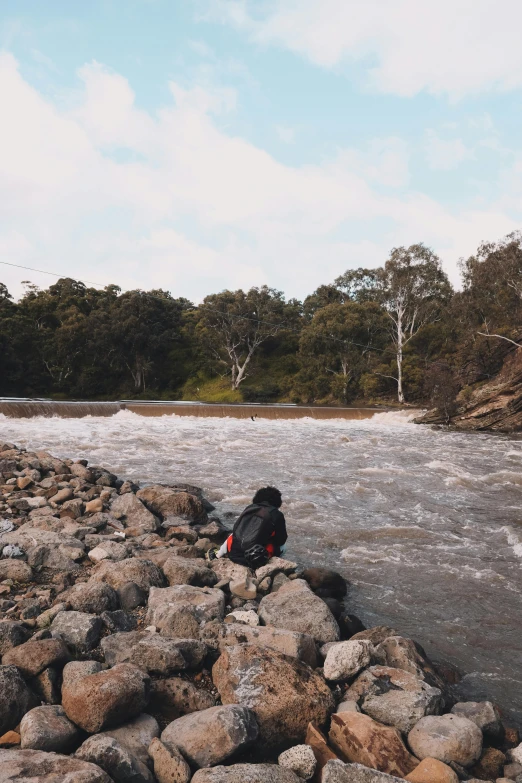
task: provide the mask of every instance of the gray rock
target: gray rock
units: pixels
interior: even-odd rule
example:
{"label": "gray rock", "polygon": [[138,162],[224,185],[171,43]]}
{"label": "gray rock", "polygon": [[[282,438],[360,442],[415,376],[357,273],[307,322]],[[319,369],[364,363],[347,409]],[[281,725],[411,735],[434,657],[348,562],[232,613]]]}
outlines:
{"label": "gray rock", "polygon": [[341,761],[337,760],[331,760],[326,763],[322,773],[322,783],[396,783],[401,779],[373,769],[371,769],[360,764],[345,764]]}
{"label": "gray rock", "polygon": [[28,640],[30,636],[30,631],[20,622],[4,620],[0,622],[0,656],[12,648],[22,644]]}
{"label": "gray rock", "polygon": [[307,634],[322,643],[339,640],[340,636],[339,627],[328,606],[312,592],[305,581],[296,579],[281,587],[276,593],[272,593],[262,598],[259,608],[259,616],[263,624]]}
{"label": "gray rock", "polygon": [[69,653],[63,641],[56,639],[44,639],[36,641],[32,639],[25,643],[9,650],[2,658],[3,665],[15,665],[25,677],[32,677],[36,676],[49,666],[53,666],[62,667],[70,658]]}
{"label": "gray rock", "polygon": [[361,711],[356,701],[352,700],[343,700],[337,707],[335,711],[338,714],[345,712],[359,712]]}
{"label": "gray rock", "polygon": [[121,610],[103,612],[100,616],[105,626],[110,633],[125,632],[134,631],[137,625],[137,621],[135,617]]}
{"label": "gray rock", "polygon": [[167,676],[187,668],[187,663],[179,648],[176,644],[175,640],[168,639],[155,634],[150,634],[133,646],[129,652],[129,661],[133,663],[151,674]]}
{"label": "gray rock", "polygon": [[130,752],[146,765],[150,764],[148,752],[149,746],[153,739],[159,737],[160,733],[159,726],[155,718],[150,715],[145,713],[141,713],[130,721],[124,723],[116,728],[109,729],[98,735],[111,737],[130,750]]}
{"label": "gray rock", "polygon": [[2,665],[0,668],[0,736],[6,732],[15,728],[26,713],[38,704],[34,695],[29,689],[16,666]]}
{"label": "gray rock", "polygon": [[36,696],[40,700],[45,704],[56,705],[61,703],[61,690],[60,686],[61,682],[60,672],[58,668],[52,667],[48,667],[37,676],[29,680],[29,686]]}
{"label": "gray rock", "polygon": [[98,766],[69,756],[35,750],[23,749],[14,749],[4,750],[0,749],[0,783],[56,783],[114,783],[108,775]]}
{"label": "gray rock", "polygon": [[207,691],[196,687],[192,682],[176,677],[153,681],[149,708],[155,713],[170,721],[187,714],[207,709],[214,706],[216,702],[215,697]]}
{"label": "gray rock", "polygon": [[16,582],[25,583],[32,581],[32,569],[27,563],[17,560],[8,559],[6,560],[0,560],[0,581],[11,579]]}
{"label": "gray rock", "polygon": [[255,742],[258,736],[258,726],[253,712],[245,707],[237,705],[225,705],[186,715],[170,723],[162,733],[161,740],[167,747],[176,747],[190,763],[199,768],[217,765],[228,759],[240,750],[244,750]]}
{"label": "gray rock", "polygon": [[317,762],[313,749],[308,745],[301,744],[293,747],[283,752],[278,758],[278,764],[283,767],[290,769],[300,778],[306,780],[310,780],[313,776],[316,770]]}
{"label": "gray rock", "polygon": [[504,730],[498,709],[490,702],[487,701],[483,702],[459,702],[452,707],[451,713],[463,717],[467,718],[476,724],[483,733],[483,734],[493,740],[502,738]]}
{"label": "gray rock", "polygon": [[117,591],[117,593],[121,607],[125,611],[131,611],[140,606],[145,606],[147,602],[147,592],[133,582],[127,582],[120,587]]}
{"label": "gray rock", "polygon": [[133,582],[142,590],[146,592],[153,586],[158,587],[162,587],[166,584],[166,580],[162,571],[156,564],[144,559],[138,558],[130,558],[117,562],[105,560],[100,563],[91,577],[89,581],[106,582],[116,590],[120,589],[128,583]]}
{"label": "gray rock", "polygon": [[67,717],[62,707],[58,705],[47,705],[34,708],[24,715],[20,725],[21,747],[50,752],[67,753],[71,751],[79,739],[79,732],[77,728]]}
{"label": "gray rock", "polygon": [[212,561],[211,566],[212,570],[216,573],[220,581],[229,582],[248,578],[254,574],[248,567],[237,564],[227,558],[220,558]]}
{"label": "gray rock", "polygon": [[87,651],[93,649],[98,644],[103,626],[102,620],[97,615],[74,611],[66,611],[58,613],[51,624],[51,632],[53,636],[62,638],[66,644],[75,649],[81,651]]}
{"label": "gray rock", "polygon": [[108,584],[101,582],[88,582],[86,583],[77,583],[66,593],[66,599],[72,610],[79,612],[94,614],[98,615],[105,611],[111,611],[118,608],[118,597],[115,590]]}
{"label": "gray rock", "polygon": [[482,733],[475,723],[466,718],[451,714],[439,716],[428,716],[421,719],[408,734],[408,743],[415,756],[421,760],[428,757],[437,759],[446,763],[454,762],[464,767],[471,766],[479,759],[482,748]]}
{"label": "gray rock", "polygon": [[154,778],[146,766],[130,752],[128,748],[122,745],[114,738],[100,735],[95,735],[87,739],[80,747],[75,754],[76,758],[96,764],[106,772],[115,783],[154,783]]}
{"label": "gray rock", "polygon": [[371,642],[362,640],[347,641],[332,645],[328,650],[324,664],[324,675],[327,680],[340,681],[349,679],[353,677],[370,664],[373,650],[373,646]]}
{"label": "gray rock", "polygon": [[296,563],[279,557],[272,557],[266,565],[256,570],[256,580],[261,581],[267,577],[273,577],[278,573],[290,574],[296,571],[297,565]]}
{"label": "gray rock", "polygon": [[62,684],[64,688],[70,686],[75,682],[80,680],[87,676],[102,671],[102,665],[97,661],[91,660],[93,661],[86,660],[88,661],[72,661],[66,664],[62,673]]}
{"label": "gray rock", "polygon": [[153,761],[154,769],[154,773],[158,783],[189,783],[191,776],[191,771],[189,766],[178,749],[173,747],[167,748],[158,738],[154,738],[149,747],[149,755]]}
{"label": "gray rock", "polygon": [[225,596],[221,590],[205,587],[198,587],[182,585],[165,588],[152,588],[149,595],[147,615],[146,619],[147,623],[155,626],[159,629],[167,628],[172,625],[174,619],[181,611],[190,613],[199,623],[216,619],[223,620],[225,607]]}
{"label": "gray rock", "polygon": [[291,770],[274,764],[236,764],[229,766],[219,766],[212,768],[198,770],[192,778],[192,783],[300,783],[301,779]]}
{"label": "gray rock", "polygon": [[145,533],[155,532],[159,527],[159,523],[157,519],[133,493],[125,493],[127,494],[117,496],[113,501],[111,507],[111,513],[124,522],[126,532],[128,536],[138,536]]}
{"label": "gray rock", "polygon": [[174,556],[169,556],[163,566],[163,570],[170,586],[177,585],[192,585],[202,587],[207,586],[211,587],[217,583],[218,579],[217,575],[206,564],[204,560],[200,559],[193,559]]}
{"label": "gray rock", "polygon": [[219,641],[219,648],[222,650],[230,646],[247,643],[270,648],[299,659],[313,668],[317,665],[317,656],[315,643],[313,638],[305,634],[280,628],[259,626],[255,627],[234,623],[226,623],[222,628]]}

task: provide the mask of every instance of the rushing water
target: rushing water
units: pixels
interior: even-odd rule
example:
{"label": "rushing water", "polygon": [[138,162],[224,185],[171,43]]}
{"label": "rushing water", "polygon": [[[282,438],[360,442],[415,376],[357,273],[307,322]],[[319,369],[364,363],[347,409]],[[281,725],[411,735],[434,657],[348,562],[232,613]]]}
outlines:
{"label": "rushing water", "polygon": [[499,436],[445,432],[412,425],[404,414],[378,414],[366,421],[264,420],[211,419],[171,416],[147,419],[124,410],[110,418],[59,419],[55,418],[8,419],[0,415],[0,439],[33,449],[47,449],[58,456],[84,458],[140,482],[189,482],[202,486],[220,513],[239,512],[259,486],[269,482],[281,487],[290,536],[288,555],[304,563],[323,564],[340,570],[353,584],[346,605],[368,625],[386,623],[421,642],[435,660],[453,662],[466,674],[460,688],[464,698],[491,698],[520,724],[522,712],[522,441]]}

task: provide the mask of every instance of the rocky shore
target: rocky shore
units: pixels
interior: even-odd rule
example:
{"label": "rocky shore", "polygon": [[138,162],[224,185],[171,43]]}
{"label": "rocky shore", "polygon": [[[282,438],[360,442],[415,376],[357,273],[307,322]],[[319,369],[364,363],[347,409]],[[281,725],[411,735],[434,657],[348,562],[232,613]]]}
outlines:
{"label": "rocky shore", "polygon": [[306,569],[278,557],[254,573],[227,560],[207,561],[204,553],[224,540],[228,532],[199,488],[188,485],[139,487],[85,461],[63,460],[0,442],[0,781],[43,783],[300,783],[386,783],[403,779],[416,783],[455,783],[459,780],[522,781],[522,749],[516,729],[505,724],[497,706],[489,702],[454,702],[449,672],[432,665],[419,645],[389,627],[367,628],[343,606],[348,587],[341,575],[320,567]]}

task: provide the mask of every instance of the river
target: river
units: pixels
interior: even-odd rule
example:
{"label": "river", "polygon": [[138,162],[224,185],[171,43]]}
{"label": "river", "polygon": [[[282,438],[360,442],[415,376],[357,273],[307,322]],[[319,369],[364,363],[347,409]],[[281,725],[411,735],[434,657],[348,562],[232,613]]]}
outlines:
{"label": "river", "polygon": [[346,606],[368,625],[390,624],[403,634],[418,640],[435,660],[455,663],[465,675],[459,687],[463,699],[489,698],[498,703],[509,717],[522,724],[522,442],[516,438],[442,431],[413,425],[405,413],[381,413],[368,420],[255,420],[203,418],[171,415],[151,419],[124,410],[111,417],[0,419],[0,439],[34,450],[45,449],[61,457],[85,458],[141,483],[186,481],[201,486],[221,515],[238,513],[261,484],[272,483],[282,489],[290,537],[288,555],[303,563],[323,564],[341,571],[351,584]]}

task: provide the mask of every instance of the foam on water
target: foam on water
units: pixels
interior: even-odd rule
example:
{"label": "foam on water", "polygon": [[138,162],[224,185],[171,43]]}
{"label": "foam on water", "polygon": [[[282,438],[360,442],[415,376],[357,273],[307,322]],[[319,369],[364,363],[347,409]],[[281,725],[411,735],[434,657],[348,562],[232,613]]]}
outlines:
{"label": "foam on water", "polygon": [[168,415],[147,419],[124,409],[111,417],[11,419],[0,416],[0,439],[33,449],[46,449],[59,456],[89,459],[135,481],[169,483],[184,481],[202,486],[225,520],[232,521],[260,485],[273,482],[283,490],[290,537],[289,555],[304,563],[314,562],[341,570],[351,583],[347,606],[367,624],[387,624],[420,641],[435,658],[454,662],[471,675],[465,680],[468,691],[477,682],[477,694],[486,688],[488,696],[522,720],[522,528],[517,528],[522,497],[522,441],[485,434],[465,434],[418,427],[409,422],[414,412],[380,413],[366,420],[249,420]]}

